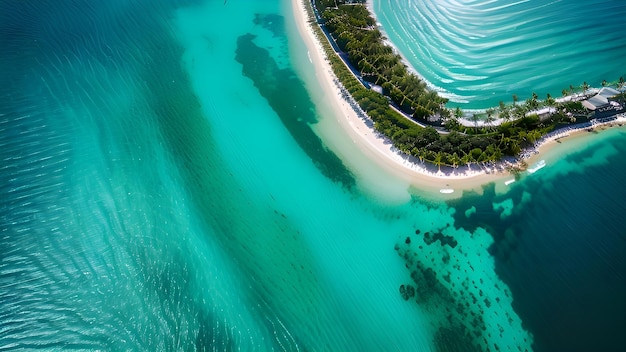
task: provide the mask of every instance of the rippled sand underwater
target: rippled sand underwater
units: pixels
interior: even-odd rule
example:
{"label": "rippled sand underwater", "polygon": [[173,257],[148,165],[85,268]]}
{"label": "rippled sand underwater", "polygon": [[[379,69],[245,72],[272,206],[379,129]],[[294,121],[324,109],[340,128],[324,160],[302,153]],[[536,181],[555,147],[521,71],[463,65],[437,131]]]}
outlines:
{"label": "rippled sand underwater", "polygon": [[[455,204],[410,197],[400,204],[391,204],[360,193],[359,179],[312,131],[320,116],[309,95],[313,85],[301,81],[293,67],[292,48],[298,45],[289,2],[229,2],[214,1],[124,2],[0,3],[1,77],[0,108],[0,349],[212,350],[430,350],[492,346],[528,349],[538,333],[524,324],[540,294],[529,297],[520,311],[519,288],[520,266],[506,264],[506,258],[533,257],[533,250],[515,251],[515,242],[540,234],[537,224],[530,233],[516,226],[536,206],[534,192],[550,183],[520,182],[510,194],[468,195]],[[596,146],[594,155],[574,154],[566,165],[592,159],[604,166],[626,148],[619,132]],[[513,202],[515,211],[505,218],[492,203]],[[615,248],[619,253],[620,220],[603,220],[617,237]],[[613,282],[621,272],[613,269],[605,285],[623,293]],[[609,169],[603,175],[617,182],[619,168]],[[604,254],[601,259],[617,267],[623,261]],[[476,205],[475,216],[465,217],[465,210]],[[593,257],[597,273],[606,269]],[[621,199],[623,188],[610,195]]]}

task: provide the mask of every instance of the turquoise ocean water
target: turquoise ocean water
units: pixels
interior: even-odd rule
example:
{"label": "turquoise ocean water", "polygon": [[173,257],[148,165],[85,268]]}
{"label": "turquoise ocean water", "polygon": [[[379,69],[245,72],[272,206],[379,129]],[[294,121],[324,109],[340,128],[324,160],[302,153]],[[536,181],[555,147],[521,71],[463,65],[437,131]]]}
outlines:
{"label": "turquoise ocean water", "polygon": [[0,208],[0,350],[288,350],[375,351],[486,350],[551,350],[569,346],[607,350],[623,347],[625,281],[624,275],[626,188],[620,185],[626,170],[624,129],[613,129],[569,146],[567,156],[547,158],[549,166],[515,184],[507,193],[495,193],[491,184],[481,195],[470,193],[455,201],[428,200],[406,193],[405,200],[390,202],[363,192],[358,170],[354,170],[314,132],[317,121],[329,119],[315,103],[321,87],[307,74],[306,51],[296,31],[290,1],[82,1],[49,2],[0,1]]}
{"label": "turquoise ocean water", "polygon": [[557,98],[572,85],[577,89],[585,82],[599,88],[603,80],[616,83],[620,76],[626,75],[626,40],[623,35],[623,19],[626,15],[626,3],[618,0],[595,0],[589,1],[571,0],[499,1],[475,0],[464,1],[448,0],[372,0],[373,9],[389,38],[416,71],[434,87],[451,100],[449,105],[472,109],[482,109],[499,105],[499,101],[512,102],[513,93],[521,100],[529,99],[534,91],[543,100],[548,93]]}

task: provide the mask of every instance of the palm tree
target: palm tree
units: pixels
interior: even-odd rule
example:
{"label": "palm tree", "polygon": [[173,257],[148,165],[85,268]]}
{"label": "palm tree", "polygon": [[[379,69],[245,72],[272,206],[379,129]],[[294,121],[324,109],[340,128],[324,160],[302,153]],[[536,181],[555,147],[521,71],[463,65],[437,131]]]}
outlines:
{"label": "palm tree", "polygon": [[506,110],[506,106],[504,102],[502,101],[503,100],[499,101],[499,106],[500,112],[504,112]]}
{"label": "palm tree", "polygon": [[467,165],[469,169],[471,161],[471,157],[470,154],[469,154],[464,151],[462,151],[463,155],[460,160],[460,161],[462,165]]}
{"label": "palm tree", "polygon": [[515,105],[518,100],[518,96],[514,94],[512,96],[513,102],[514,107]]}
{"label": "palm tree", "polygon": [[546,98],[545,104],[548,106],[553,106],[555,102],[555,101],[552,97],[550,93],[547,93]]}
{"label": "palm tree", "polygon": [[472,122],[474,122],[475,129],[476,133],[478,129],[478,124],[479,118],[478,114],[474,113],[471,118]]}
{"label": "palm tree", "polygon": [[506,110],[503,110],[499,115],[499,117],[503,119],[505,122],[509,122],[511,118],[511,114],[510,111]]}
{"label": "palm tree", "polygon": [[584,94],[586,94],[586,92],[589,88],[589,86],[585,80],[582,85],[583,93]]}
{"label": "palm tree", "polygon": [[519,119],[524,118],[527,111],[525,110],[523,106],[516,106],[512,113],[514,118],[515,119]]}
{"label": "palm tree", "polygon": [[461,159],[455,151],[450,158],[451,160],[452,166],[455,168],[457,168],[461,162]]}
{"label": "palm tree", "polygon": [[423,164],[424,160],[424,153],[422,149],[418,149],[418,151],[417,155],[421,163],[422,162]]}
{"label": "palm tree", "polygon": [[461,109],[457,106],[454,111],[454,116],[458,119],[460,119],[463,115],[463,113]]}
{"label": "palm tree", "polygon": [[562,92],[561,91],[563,97],[567,96],[568,94],[566,89],[563,89]]}
{"label": "palm tree", "polygon": [[441,171],[440,168],[442,164],[443,164],[442,159],[443,156],[441,151],[440,151],[436,153],[435,157],[434,164],[438,166],[438,171]]}
{"label": "palm tree", "polygon": [[491,126],[492,123],[495,122],[495,118],[493,115],[494,111],[495,113],[494,109],[490,108],[486,110],[487,117],[485,121],[485,124],[489,126]]}
{"label": "palm tree", "polygon": [[526,109],[530,111],[530,110],[534,110],[536,109],[538,105],[537,100],[538,97],[536,93],[532,91],[532,95],[530,99],[526,100],[525,105]]}

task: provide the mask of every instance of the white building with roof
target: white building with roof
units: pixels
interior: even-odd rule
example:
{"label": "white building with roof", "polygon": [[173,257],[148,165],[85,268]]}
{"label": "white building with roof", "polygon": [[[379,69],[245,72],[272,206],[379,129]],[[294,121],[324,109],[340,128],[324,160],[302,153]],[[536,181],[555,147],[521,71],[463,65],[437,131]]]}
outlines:
{"label": "white building with roof", "polygon": [[608,87],[603,87],[598,93],[598,95],[600,95],[606,98],[609,98],[614,97],[620,94],[621,92],[615,89]]}
{"label": "white building with roof", "polygon": [[586,108],[593,111],[609,104],[608,98],[599,93],[587,99],[582,101],[582,105]]}

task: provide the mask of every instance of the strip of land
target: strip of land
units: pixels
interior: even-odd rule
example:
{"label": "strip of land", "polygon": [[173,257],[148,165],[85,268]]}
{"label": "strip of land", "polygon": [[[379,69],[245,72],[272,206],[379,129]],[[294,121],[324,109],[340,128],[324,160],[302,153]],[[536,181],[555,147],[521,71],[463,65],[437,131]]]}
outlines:
{"label": "strip of land", "polygon": [[[492,182],[504,183],[504,181],[512,178],[511,172],[506,171],[506,162],[479,166],[475,165],[441,169],[431,164],[421,162],[416,158],[405,155],[394,148],[392,143],[373,129],[372,123],[360,109],[358,105],[341,86],[334,74],[323,49],[311,26],[316,26],[316,23],[311,23],[305,6],[309,6],[307,0],[291,0],[298,30],[309,52],[309,57],[314,67],[318,80],[324,91],[328,93],[326,102],[332,109],[338,118],[336,122],[350,138],[369,158],[389,172],[409,183],[420,190],[430,192],[438,192],[443,189],[452,189],[456,191],[448,196],[460,196],[461,190],[475,189],[480,191],[480,186]],[[554,140],[566,138],[565,134],[569,135],[589,128],[589,126],[578,126],[567,131],[543,138],[536,144],[535,148],[524,153],[522,157],[531,161],[536,158],[537,150],[545,151],[554,144]],[[616,124],[626,121],[623,116],[617,120],[605,122]]]}
{"label": "strip of land", "polygon": [[378,164],[402,179],[421,189],[428,188],[435,190],[448,188],[457,190],[477,188],[486,183],[492,182],[509,176],[509,172],[499,172],[495,170],[461,167],[453,173],[447,174],[438,171],[434,165],[417,162],[410,157],[401,155],[384,137],[379,135],[368,123],[367,119],[357,113],[358,107],[351,103],[345,92],[342,92],[330,65],[326,59],[324,51],[312,30],[308,15],[305,9],[305,0],[292,0],[297,26],[309,52],[309,56],[315,69],[319,81],[323,89],[328,93],[329,103],[338,118],[337,123],[356,144],[370,157]]}

